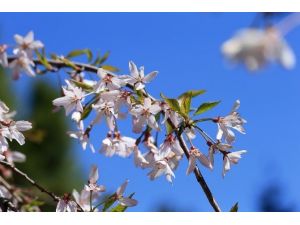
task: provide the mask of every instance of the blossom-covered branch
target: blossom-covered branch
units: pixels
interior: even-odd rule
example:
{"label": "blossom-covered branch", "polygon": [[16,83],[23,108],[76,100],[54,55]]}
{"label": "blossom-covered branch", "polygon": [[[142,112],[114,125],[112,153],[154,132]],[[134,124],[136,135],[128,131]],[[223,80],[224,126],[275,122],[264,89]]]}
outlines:
{"label": "blossom-covered branch", "polygon": [[[58,108],[63,107],[67,116],[71,115],[71,119],[76,123],[77,130],[68,132],[69,136],[79,140],[84,150],[88,147],[95,153],[96,143],[92,143],[90,137],[95,126],[103,120],[106,124],[108,129],[107,134],[103,139],[99,151],[110,158],[115,155],[126,158],[133,154],[135,165],[143,169],[149,169],[148,177],[153,180],[163,175],[171,183],[175,177],[175,171],[184,155],[185,155],[189,162],[187,170],[187,174],[194,172],[196,178],[215,211],[221,211],[197,165],[197,160],[204,166],[212,170],[214,166],[214,155],[220,152],[223,156],[223,177],[230,168],[230,164],[236,164],[244,151],[231,152],[232,144],[235,140],[233,129],[245,134],[243,126],[246,121],[237,113],[240,103],[237,99],[233,108],[227,116],[220,116],[213,118],[204,118],[198,117],[218,105],[220,101],[205,102],[196,108],[192,107],[193,99],[206,92],[202,90],[190,90],[175,98],[169,98],[162,94],[160,99],[153,98],[144,88],[157,76],[158,72],[154,71],[146,74],[143,66],[139,68],[130,60],[129,65],[129,74],[116,75],[114,67],[102,65],[106,58],[98,58],[91,64],[92,53],[88,50],[77,50],[70,53],[66,56],[60,56],[52,55],[52,59],[48,59],[44,51],[37,51],[42,47],[42,43],[33,39],[33,32],[24,37],[19,36],[15,38],[18,44],[13,52],[14,56],[7,57],[6,48],[3,52],[1,65],[12,69],[14,79],[19,79],[21,72],[31,76],[48,72],[54,72],[66,67],[68,75],[62,88],[63,92],[62,96],[53,100],[53,105]],[[92,206],[93,194],[103,190],[103,187],[96,185],[97,176],[94,168],[89,184],[85,189],[82,197],[85,202],[83,209],[92,211],[96,206]],[[132,119],[132,132],[139,136],[135,138],[124,135],[119,128],[118,123],[129,115]],[[68,194],[59,200],[58,211],[74,211],[75,205]],[[217,124],[217,132],[215,141],[198,126],[205,122],[211,122]],[[127,206],[134,205],[132,200],[124,200],[121,193],[124,188],[123,185],[110,199],[125,201]],[[194,144],[198,132],[204,141],[204,145],[208,148],[207,155]],[[72,58],[82,54],[87,55],[89,64],[74,62]],[[164,140],[159,145],[158,138],[154,139],[153,132],[157,134],[164,133]],[[85,72],[97,73],[97,79],[86,79]],[[34,52],[38,58],[33,58]]]}

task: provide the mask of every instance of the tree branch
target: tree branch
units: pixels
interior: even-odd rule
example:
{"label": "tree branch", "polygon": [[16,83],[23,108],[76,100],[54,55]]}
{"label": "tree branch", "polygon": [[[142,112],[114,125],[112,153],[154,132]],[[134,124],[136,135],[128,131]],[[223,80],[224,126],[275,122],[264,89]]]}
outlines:
{"label": "tree branch", "polygon": [[43,187],[37,183],[25,173],[20,170],[13,165],[5,161],[0,161],[0,163],[8,167],[18,174],[24,178],[30,183],[42,192],[47,194],[49,196],[55,201],[57,202],[61,199],[53,193],[47,190]]}
{"label": "tree branch", "polygon": [[[215,211],[216,212],[221,212],[221,209],[218,204],[208,186],[204,178],[197,165],[193,171],[197,181],[199,183],[203,190],[209,202]],[[176,131],[176,135],[179,141],[179,143],[184,152],[187,159],[189,159],[189,151],[187,146],[184,140],[182,135],[177,133]]]}
{"label": "tree branch", "polygon": [[[83,71],[95,73],[97,73],[98,69],[99,69],[98,67],[83,63],[77,62],[73,62],[73,61],[71,62]],[[53,67],[58,69],[65,68],[70,68],[70,66],[63,62],[58,60],[48,59],[47,58],[48,63]],[[37,65],[43,65],[43,63],[37,59],[32,59],[33,62]],[[12,62],[14,60],[18,58],[15,56],[8,56],[8,62]]]}

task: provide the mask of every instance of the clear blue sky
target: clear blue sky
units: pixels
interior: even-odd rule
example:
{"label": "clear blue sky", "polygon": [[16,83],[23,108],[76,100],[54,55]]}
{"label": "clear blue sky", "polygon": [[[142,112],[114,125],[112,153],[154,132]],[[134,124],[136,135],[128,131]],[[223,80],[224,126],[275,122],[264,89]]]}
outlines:
{"label": "clear blue sky", "polygon": [[[241,100],[240,114],[248,121],[245,127],[247,135],[237,135],[236,150],[245,149],[249,151],[237,166],[233,167],[223,180],[221,173],[221,158],[217,160],[215,170],[210,172],[202,168],[207,181],[224,211],[228,210],[235,202],[239,201],[241,211],[257,211],[257,198],[264,187],[275,182],[284,185],[283,193],[287,203],[292,202],[299,208],[300,198],[299,194],[300,148],[299,118],[300,112],[300,65],[288,72],[277,65],[272,65],[260,72],[251,75],[243,67],[233,68],[227,64],[220,54],[220,45],[239,29],[249,26],[255,17],[253,13],[108,13],[71,14],[45,13],[34,14],[30,13],[16,14],[1,13],[0,18],[0,30],[1,42],[13,43],[12,36],[16,33],[25,34],[30,30],[34,31],[37,39],[42,40],[46,46],[47,51],[59,54],[65,54],[71,50],[81,48],[89,48],[95,51],[111,51],[111,56],[108,62],[120,68],[122,73],[128,73],[128,61],[132,60],[139,65],[145,65],[146,73],[157,69],[160,75],[148,86],[148,90],[158,97],[161,91],[170,96],[175,96],[189,89],[206,89],[208,92],[198,100],[223,100],[219,106],[207,114],[207,116],[226,115],[237,98]],[[176,173],[176,178],[172,186],[162,177],[152,182],[146,177],[146,171],[134,168],[133,159],[106,158],[102,155],[85,152],[74,141],[74,154],[87,174],[91,164],[96,163],[100,170],[100,183],[105,184],[111,191],[128,178],[130,181],[127,193],[135,192],[140,204],[129,211],[152,211],[156,205],[165,202],[178,210],[197,211],[210,211],[211,209],[193,176],[185,176],[187,163],[184,159]],[[298,59],[300,55],[300,29],[296,29],[286,36]],[[15,86],[22,87],[31,82],[30,78],[24,76]],[[209,124],[203,127],[214,137],[216,132],[216,127]],[[97,131],[103,138],[107,127],[102,123]],[[199,138],[197,145],[202,149],[207,148]],[[126,127],[122,132],[130,136],[130,130]],[[101,146],[98,139],[94,138],[97,147]],[[19,93],[26,93],[25,88],[21,88]],[[53,83],[56,79],[50,79]]]}

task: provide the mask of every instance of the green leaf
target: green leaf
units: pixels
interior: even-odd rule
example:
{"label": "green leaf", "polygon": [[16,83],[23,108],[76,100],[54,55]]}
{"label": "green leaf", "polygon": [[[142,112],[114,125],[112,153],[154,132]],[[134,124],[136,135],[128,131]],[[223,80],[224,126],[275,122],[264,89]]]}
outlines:
{"label": "green leaf", "polygon": [[194,115],[198,115],[203,113],[213,108],[218,105],[221,101],[215,101],[211,102],[207,102],[200,105],[194,114]]}
{"label": "green leaf", "polygon": [[92,91],[93,89],[93,87],[85,83],[74,80],[69,80],[78,87],[79,87],[86,91]]}
{"label": "green leaf", "polygon": [[203,90],[192,90],[185,92],[178,97],[178,99],[180,99],[185,95],[188,93],[190,93],[192,97],[192,98],[197,97],[197,96],[205,93],[207,91],[205,90],[201,89]]}
{"label": "green leaf", "polygon": [[98,64],[100,65],[104,63],[106,61],[107,61],[108,58],[110,54],[109,50],[108,52],[105,53],[103,57],[100,58]]}
{"label": "green leaf", "polygon": [[190,111],[191,104],[192,94],[191,92],[186,92],[182,97],[180,100],[180,107],[182,112],[186,115],[188,115]]}
{"label": "green leaf", "polygon": [[161,96],[164,100],[169,106],[172,110],[177,112],[180,113],[181,113],[181,109],[179,103],[177,99],[172,99],[168,98],[161,93]]}
{"label": "green leaf", "polygon": [[[124,206],[120,204],[119,204],[110,211],[112,212],[123,212],[129,207],[125,206]],[[133,193],[128,197],[131,198],[132,198],[135,193]]]}
{"label": "green leaf", "polygon": [[35,52],[37,56],[38,59],[47,70],[51,70],[53,69],[50,63],[48,62],[46,57],[45,56],[45,51],[43,47],[42,54],[38,51],[36,50]]}
{"label": "green leaf", "polygon": [[117,72],[120,70],[118,68],[110,65],[102,65],[101,68],[102,68],[109,71],[113,72]]}
{"label": "green leaf", "polygon": [[236,202],[232,208],[231,207],[230,212],[238,212],[238,202]]}
{"label": "green leaf", "polygon": [[92,106],[90,105],[89,107],[85,107],[81,115],[81,120],[83,120],[88,117],[92,110]]}
{"label": "green leaf", "polygon": [[60,57],[59,57],[56,59],[64,63],[68,66],[74,69],[75,70],[79,71],[81,69],[77,66],[71,61],[66,58]]}
{"label": "green leaf", "polygon": [[106,209],[109,209],[116,201],[115,194],[114,194],[109,197],[107,199],[104,204],[104,206],[102,210],[104,212],[108,210]]}
{"label": "green leaf", "polygon": [[168,120],[167,122],[166,120],[165,125],[167,132],[167,134],[169,134],[173,132],[174,130],[172,126],[170,124]]}
{"label": "green leaf", "polygon": [[89,62],[91,62],[93,57],[93,55],[90,49],[81,49],[79,50],[74,50],[67,54],[66,58],[71,58],[83,55],[86,55],[88,59]]}

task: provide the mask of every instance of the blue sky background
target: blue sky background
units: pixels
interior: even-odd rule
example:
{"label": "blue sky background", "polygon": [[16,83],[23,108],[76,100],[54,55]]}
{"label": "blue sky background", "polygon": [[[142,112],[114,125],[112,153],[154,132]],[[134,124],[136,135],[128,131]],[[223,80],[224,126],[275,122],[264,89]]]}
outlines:
{"label": "blue sky background", "polygon": [[[46,47],[47,52],[54,52],[58,54],[65,54],[74,49],[89,48],[95,51],[112,51],[108,63],[118,67],[122,73],[128,73],[128,61],[133,60],[136,64],[145,66],[146,73],[156,69],[160,73],[147,88],[156,97],[163,91],[167,96],[176,96],[189,89],[206,89],[208,92],[197,100],[198,104],[206,100],[223,100],[220,105],[205,115],[208,116],[227,115],[235,100],[240,98],[241,104],[240,113],[248,122],[245,127],[247,135],[237,134],[236,150],[246,149],[248,152],[236,167],[235,165],[223,180],[221,175],[222,167],[221,158],[217,158],[214,171],[202,170],[213,193],[224,211],[228,210],[235,202],[239,202],[241,211],[257,211],[257,198],[266,186],[277,183],[283,187],[283,204],[292,203],[298,211],[300,199],[299,193],[300,147],[299,119],[300,111],[300,65],[288,72],[277,65],[271,65],[258,73],[249,73],[242,67],[233,67],[227,64],[220,53],[220,45],[239,29],[249,26],[255,17],[255,13],[88,13],[68,13],[63,14],[53,13],[20,13],[16,14],[2,13],[0,17],[0,42],[13,44],[13,34],[18,33],[24,35],[30,30],[34,31],[37,39],[42,40]],[[109,190],[113,190],[127,178],[129,179],[128,193],[136,192],[135,198],[139,200],[139,205],[129,211],[153,211],[158,204],[167,203],[177,210],[194,211],[210,211],[211,209],[202,191],[192,175],[186,177],[185,172],[188,163],[184,159],[176,172],[176,178],[172,186],[162,177],[152,182],[146,176],[147,172],[134,167],[132,158],[124,159],[116,157],[107,159],[103,155],[84,152],[74,140],[74,156],[87,175],[91,164],[97,163],[100,170],[100,183],[106,185]],[[286,37],[298,59],[300,55],[300,28],[294,30]],[[20,95],[28,93],[27,87],[33,79],[24,76],[14,84]],[[96,129],[97,135],[93,135],[93,141],[97,147],[101,146],[99,137],[104,137],[107,129],[103,123]],[[217,133],[215,124],[204,124],[203,128],[213,136]],[[199,137],[195,144],[206,152],[205,145]],[[132,136],[129,128],[124,125],[122,134]],[[55,75],[45,78],[56,85]]]}

